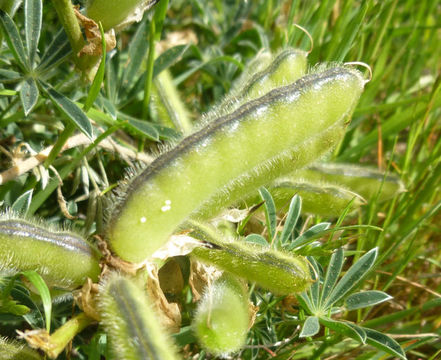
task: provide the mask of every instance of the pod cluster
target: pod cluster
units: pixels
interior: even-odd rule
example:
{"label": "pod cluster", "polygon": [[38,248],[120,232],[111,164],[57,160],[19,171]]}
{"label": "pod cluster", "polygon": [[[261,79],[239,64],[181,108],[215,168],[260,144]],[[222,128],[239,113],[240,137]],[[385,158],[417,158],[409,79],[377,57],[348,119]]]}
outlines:
{"label": "pod cluster", "polygon": [[190,218],[207,219],[259,187],[283,175],[306,166],[332,149],[341,139],[345,127],[363,89],[365,82],[360,72],[352,68],[341,66],[317,70],[305,75],[307,54],[289,49],[282,52],[263,70],[256,75],[247,77],[233,98],[228,98],[218,106],[218,110],[210,115],[205,125],[183,139],[172,148],[162,154],[130,182],[123,197],[115,207],[110,218],[107,235],[112,250],[122,259],[133,262],[140,262],[149,257],[168,240],[169,236]]}

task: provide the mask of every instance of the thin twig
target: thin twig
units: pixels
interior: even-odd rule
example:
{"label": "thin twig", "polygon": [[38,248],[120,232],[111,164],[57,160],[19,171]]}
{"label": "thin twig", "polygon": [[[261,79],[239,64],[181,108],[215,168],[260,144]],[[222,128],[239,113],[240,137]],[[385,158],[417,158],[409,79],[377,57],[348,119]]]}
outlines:
{"label": "thin twig", "polygon": [[[54,146],[49,146],[37,154],[28,158],[25,160],[17,161],[14,166],[0,173],[0,185],[1,185],[20,176],[36,167],[45,161],[53,147]],[[138,160],[147,164],[153,161],[153,157],[144,153],[138,153],[132,150],[122,146],[109,139],[104,139],[99,145],[101,148],[118,153],[123,156]],[[92,141],[83,134],[80,134],[70,137],[63,147],[60,152],[80,146],[85,145],[89,145]]]}

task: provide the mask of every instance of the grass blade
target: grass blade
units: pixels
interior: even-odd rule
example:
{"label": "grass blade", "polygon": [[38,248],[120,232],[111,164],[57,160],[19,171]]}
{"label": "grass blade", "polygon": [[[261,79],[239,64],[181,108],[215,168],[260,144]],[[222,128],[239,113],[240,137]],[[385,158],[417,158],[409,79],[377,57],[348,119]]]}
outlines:
{"label": "grass blade", "polygon": [[101,61],[98,69],[93,81],[87,97],[83,109],[86,114],[92,106],[98,95],[100,91],[101,86],[103,82],[105,72],[106,52],[106,47],[105,36],[103,28],[101,23],[99,23],[101,33],[102,47],[102,52]]}
{"label": "grass blade", "polygon": [[49,290],[46,284],[40,275],[34,271],[26,271],[22,273],[32,284],[38,291],[41,297],[45,314],[46,329],[48,333],[50,333],[51,317],[52,306],[51,297]]}

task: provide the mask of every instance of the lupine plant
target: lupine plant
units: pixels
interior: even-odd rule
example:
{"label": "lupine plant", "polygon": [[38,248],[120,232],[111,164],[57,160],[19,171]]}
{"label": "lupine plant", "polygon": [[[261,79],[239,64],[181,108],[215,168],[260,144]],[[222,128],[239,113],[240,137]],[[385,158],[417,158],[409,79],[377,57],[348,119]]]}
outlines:
{"label": "lupine plant", "polygon": [[[396,161],[390,156],[386,171],[379,151],[380,171],[373,166],[354,165],[354,150],[370,143],[358,134],[363,115],[377,96],[381,80],[363,60],[379,66],[383,75],[386,59],[378,60],[381,37],[371,50],[354,51],[357,35],[368,12],[380,9],[392,14],[395,7],[368,2],[355,12],[351,3],[325,2],[309,9],[298,2],[253,4],[244,2],[208,5],[165,0],[111,1],[29,0],[0,2],[0,151],[14,163],[0,172],[0,359],[178,359],[182,358],[293,359],[318,359],[325,356],[347,358],[401,358],[434,339],[434,333],[401,342],[397,329],[386,330],[387,316],[380,312],[394,300],[391,283],[404,268],[386,262],[416,227],[438,211],[438,204],[416,221],[399,200],[408,196]],[[179,11],[196,11],[193,26],[202,30],[199,38],[176,23]],[[320,18],[335,17],[329,24],[343,36],[341,45],[326,36]],[[430,103],[436,109],[440,85],[439,76],[431,92]],[[422,123],[412,131],[411,144],[415,144],[427,126]],[[297,10],[310,33],[294,25]],[[425,202],[434,179],[422,183]],[[436,300],[424,303],[421,311],[429,311],[440,303]],[[386,243],[392,233],[404,235],[391,246]],[[402,215],[409,223],[402,234],[398,230]],[[391,17],[385,16],[380,33],[383,37]],[[400,125],[398,120],[384,129],[387,134]],[[287,20],[285,33],[277,23],[277,18]],[[409,171],[410,149],[402,162]],[[391,316],[403,319],[412,308]],[[423,121],[432,121],[428,109]],[[381,274],[390,275],[390,280],[381,280]],[[243,23],[248,15],[254,22]],[[314,52],[323,46],[323,55]]]}

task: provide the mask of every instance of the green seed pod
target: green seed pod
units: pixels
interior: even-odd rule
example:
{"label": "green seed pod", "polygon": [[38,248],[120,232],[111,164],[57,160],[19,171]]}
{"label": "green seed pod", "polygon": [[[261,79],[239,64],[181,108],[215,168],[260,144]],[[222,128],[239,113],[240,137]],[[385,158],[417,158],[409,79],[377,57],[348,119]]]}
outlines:
{"label": "green seed pod", "polygon": [[100,285],[99,298],[98,304],[102,323],[108,335],[115,358],[127,360],[144,360],[148,359],[163,360],[171,360],[178,359],[174,351],[174,347],[169,339],[161,327],[144,290],[135,280],[113,273]]}
{"label": "green seed pod", "polygon": [[370,199],[378,194],[378,201],[385,201],[404,191],[405,189],[404,185],[397,175],[391,174],[385,175],[385,173],[373,168],[350,164],[328,163],[319,163],[293,174],[293,176],[300,177],[314,181],[322,181],[339,185],[345,187],[351,191],[360,195],[366,199]]}
{"label": "green seed pod", "polygon": [[233,111],[248,101],[253,100],[265,94],[274,89],[294,82],[307,73],[307,53],[298,49],[287,48],[279,53],[263,70],[261,65],[267,63],[267,53],[262,54],[259,58],[263,57],[263,61],[256,65],[253,60],[248,67],[254,69],[253,73],[247,72],[238,80],[228,96],[212,111],[208,113],[207,117],[223,115]]}
{"label": "green seed pod", "polygon": [[5,338],[0,337],[0,360],[41,360],[42,358],[37,351],[31,349],[24,343],[20,343],[14,340],[9,340]]}
{"label": "green seed pod", "polygon": [[[269,188],[275,202],[276,208],[282,208],[288,204],[294,195],[298,194],[302,199],[302,211],[308,213],[326,217],[338,217],[353,199],[352,208],[357,208],[365,202],[363,198],[347,189],[343,187],[332,184],[324,183],[319,184],[304,182],[305,180],[296,181],[286,178],[278,180]],[[257,198],[253,203],[258,203]]]}
{"label": "green seed pod", "polygon": [[100,272],[99,259],[100,255],[96,249],[78,234],[41,223],[20,219],[11,214],[5,214],[0,217],[0,271],[7,274],[14,274],[22,271],[35,270],[42,276],[49,285],[67,289],[73,289],[82,285],[88,277],[97,282]]}
{"label": "green seed pod", "polygon": [[[313,153],[309,147],[310,143],[347,120],[361,93],[365,82],[358,71],[342,67],[338,67],[305,76],[292,84],[275,89],[260,98],[246,103],[230,114],[217,118],[195,133],[185,138],[173,148],[160,156],[131,182],[124,197],[116,207],[110,219],[108,234],[111,247],[120,257],[128,261],[137,262],[144,260],[163,244],[177,227],[192,215],[200,214],[204,204],[215,198],[220,210],[231,202],[229,195],[230,188],[246,193],[284,174],[296,166],[296,160],[306,154],[311,161],[324,153]],[[255,179],[252,175],[265,172],[265,178]]]}
{"label": "green seed pod", "polygon": [[192,327],[201,345],[209,352],[217,356],[224,357],[229,354],[236,352],[244,346],[250,321],[250,316],[248,296],[245,285],[229,274],[225,273],[217,279],[206,289],[202,298],[198,303],[195,315],[193,320]]}
{"label": "green seed pod", "polygon": [[240,277],[247,279],[276,294],[285,295],[302,292],[309,287],[311,280],[308,264],[304,257],[285,252],[272,249],[271,248],[248,242],[240,241],[226,241],[222,239],[222,235],[218,233],[210,227],[193,222],[189,223],[194,230],[190,235],[203,241],[203,246],[195,248],[191,254],[199,260],[212,264],[221,269],[226,270]]}
{"label": "green seed pod", "polygon": [[[122,1],[118,0],[88,0],[86,7],[86,15],[98,23],[100,20],[105,32],[115,27],[121,26],[121,24],[129,23],[135,21],[141,21],[143,13],[154,5],[159,0],[126,0]],[[131,22],[129,18],[135,18]]]}
{"label": "green seed pod", "polygon": [[290,84],[304,75],[307,69],[307,53],[301,50],[288,48],[282,51],[277,55],[272,63],[265,69],[257,73],[249,79],[240,91],[245,101],[257,98],[278,87]]}
{"label": "green seed pod", "polygon": [[152,96],[151,103],[153,115],[157,116],[161,123],[169,127],[174,128],[184,134],[187,134],[191,132],[192,126],[187,110],[182,102],[168,70],[164,70],[153,80]]}

